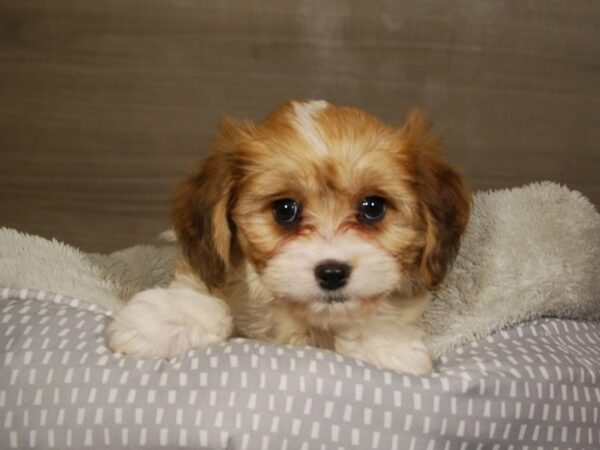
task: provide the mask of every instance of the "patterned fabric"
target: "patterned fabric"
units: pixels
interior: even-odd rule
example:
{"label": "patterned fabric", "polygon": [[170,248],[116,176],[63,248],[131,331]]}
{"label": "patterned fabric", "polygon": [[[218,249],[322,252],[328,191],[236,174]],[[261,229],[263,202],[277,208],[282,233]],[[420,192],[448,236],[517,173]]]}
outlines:
{"label": "patterned fabric", "polygon": [[0,448],[133,448],[288,449],[457,449],[555,448],[600,449],[600,323],[547,319],[524,324],[462,348],[439,362],[433,374],[425,377],[397,375],[327,351],[304,347],[280,347],[240,338],[172,361],[138,361],[111,354],[104,345],[102,332],[110,313],[79,300],[43,292],[4,289],[0,296]]}

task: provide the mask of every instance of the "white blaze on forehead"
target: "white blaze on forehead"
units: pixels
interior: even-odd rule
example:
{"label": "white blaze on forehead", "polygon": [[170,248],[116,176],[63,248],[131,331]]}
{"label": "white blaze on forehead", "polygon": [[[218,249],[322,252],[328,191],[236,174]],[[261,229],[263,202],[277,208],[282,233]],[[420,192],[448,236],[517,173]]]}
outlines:
{"label": "white blaze on forehead", "polygon": [[325,155],[327,152],[327,146],[314,120],[318,115],[322,111],[330,105],[325,100],[316,100],[302,103],[296,102],[293,105],[294,110],[291,119],[292,124],[298,132],[306,141],[314,152]]}

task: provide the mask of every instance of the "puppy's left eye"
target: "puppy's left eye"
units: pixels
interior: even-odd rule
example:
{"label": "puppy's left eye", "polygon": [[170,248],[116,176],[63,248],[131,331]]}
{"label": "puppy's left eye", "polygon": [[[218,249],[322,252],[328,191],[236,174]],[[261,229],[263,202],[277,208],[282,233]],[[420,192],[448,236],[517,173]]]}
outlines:
{"label": "puppy's left eye", "polygon": [[376,196],[370,196],[362,199],[359,204],[358,209],[358,219],[364,223],[374,223],[382,220],[385,215],[386,211],[386,201],[382,197]]}
{"label": "puppy's left eye", "polygon": [[284,199],[279,199],[273,203],[273,214],[276,221],[281,225],[287,226],[293,224],[299,220],[300,207],[297,201],[293,199],[288,198]]}

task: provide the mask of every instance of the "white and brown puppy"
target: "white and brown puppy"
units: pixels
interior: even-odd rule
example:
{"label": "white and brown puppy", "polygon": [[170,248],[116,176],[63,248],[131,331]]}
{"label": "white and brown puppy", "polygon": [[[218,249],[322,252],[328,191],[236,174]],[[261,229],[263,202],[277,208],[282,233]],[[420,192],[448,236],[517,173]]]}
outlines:
{"label": "white and brown puppy", "polygon": [[168,358],[239,335],[282,344],[305,344],[334,350],[398,372],[423,373],[431,371],[431,360],[419,330],[414,325],[425,309],[432,290],[441,282],[456,254],[469,216],[471,197],[460,175],[438,155],[439,141],[430,134],[430,126],[419,112],[412,112],[401,129],[391,127],[359,109],[334,106],[324,101],[286,102],[260,123],[239,123],[224,119],[209,157],[177,187],[172,207],[172,218],[183,256],[176,268],[175,280],[165,289],[155,288],[136,294],[118,314],[108,330],[109,346],[115,351],[142,358],[151,357]]}

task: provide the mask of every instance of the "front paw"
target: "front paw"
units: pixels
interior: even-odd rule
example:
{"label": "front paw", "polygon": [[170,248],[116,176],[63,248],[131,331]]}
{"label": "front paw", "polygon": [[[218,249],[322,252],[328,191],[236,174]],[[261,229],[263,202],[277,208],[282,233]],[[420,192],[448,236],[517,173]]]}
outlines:
{"label": "front paw", "polygon": [[233,326],[231,316],[227,306],[222,300],[198,292],[189,288],[153,288],[136,294],[116,315],[106,331],[108,345],[112,351],[142,359],[147,358],[162,358],[167,359],[187,353],[191,349],[200,348],[224,341],[231,335]]}
{"label": "front paw", "polygon": [[377,359],[373,363],[379,367],[385,369],[389,369],[399,373],[403,373],[417,375],[422,375],[430,373],[433,367],[431,355],[428,349],[421,343],[417,345],[413,343],[409,345],[403,345],[392,348],[385,354],[378,355],[373,359]]}
{"label": "front paw", "polygon": [[411,374],[418,375],[427,374],[432,371],[432,363],[431,354],[420,338],[420,333],[399,333],[385,333],[387,334],[365,336],[357,334],[349,334],[336,338],[336,350],[342,354],[360,359],[372,364],[381,369],[389,369],[401,374]]}

